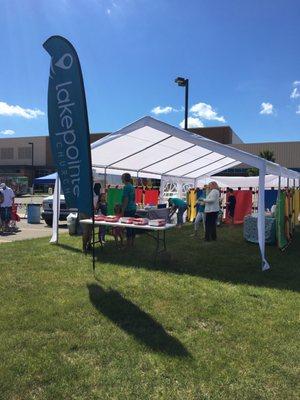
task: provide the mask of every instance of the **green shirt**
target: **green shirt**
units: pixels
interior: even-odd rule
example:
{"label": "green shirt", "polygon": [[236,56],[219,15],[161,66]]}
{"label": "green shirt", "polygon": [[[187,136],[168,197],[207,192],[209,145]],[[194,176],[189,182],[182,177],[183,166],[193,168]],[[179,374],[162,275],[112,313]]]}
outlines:
{"label": "green shirt", "polygon": [[123,189],[122,202],[123,202],[125,198],[128,198],[128,203],[126,207],[125,211],[134,211],[136,210],[135,195],[135,190],[132,184],[130,183],[126,183]]}
{"label": "green shirt", "polygon": [[178,198],[171,198],[172,205],[173,205],[179,208],[180,207],[185,207],[187,205],[185,201]]}

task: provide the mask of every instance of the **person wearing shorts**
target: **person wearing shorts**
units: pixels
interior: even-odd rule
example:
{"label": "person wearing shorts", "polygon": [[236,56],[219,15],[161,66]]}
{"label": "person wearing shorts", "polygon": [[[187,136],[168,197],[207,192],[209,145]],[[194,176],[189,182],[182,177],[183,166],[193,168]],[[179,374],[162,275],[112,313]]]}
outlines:
{"label": "person wearing shorts", "polygon": [[0,186],[1,197],[2,201],[0,205],[0,216],[2,223],[2,230],[4,231],[8,231],[9,229],[9,224],[11,220],[12,214],[12,207],[15,195],[12,189],[9,187],[4,183],[3,182]]}

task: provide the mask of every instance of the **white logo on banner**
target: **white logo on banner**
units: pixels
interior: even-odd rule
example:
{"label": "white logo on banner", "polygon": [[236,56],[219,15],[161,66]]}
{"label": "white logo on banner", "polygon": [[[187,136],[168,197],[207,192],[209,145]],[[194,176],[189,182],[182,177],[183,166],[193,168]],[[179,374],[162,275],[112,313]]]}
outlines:
{"label": "white logo on banner", "polygon": [[66,53],[55,63],[55,67],[56,66],[65,70],[70,69],[72,66],[73,62],[73,58],[70,53]]}

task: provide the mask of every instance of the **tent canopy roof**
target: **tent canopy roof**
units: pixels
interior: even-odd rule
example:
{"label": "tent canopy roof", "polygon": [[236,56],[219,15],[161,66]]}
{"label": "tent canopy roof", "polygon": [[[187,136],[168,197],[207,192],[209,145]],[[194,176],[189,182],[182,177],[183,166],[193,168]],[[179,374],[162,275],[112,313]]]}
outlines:
{"label": "tent canopy roof", "polygon": [[162,122],[151,117],[146,116],[122,129],[111,134],[91,144],[92,160],[92,165],[97,168],[97,172],[105,172],[109,174],[121,174],[125,171],[135,172],[141,176],[160,178],[164,175],[182,178],[195,179],[205,176],[209,176],[242,163],[258,168],[266,167],[266,173],[284,176],[295,179],[299,179],[298,173],[254,155],[208,139]]}
{"label": "tent canopy roof", "polygon": [[[224,188],[230,187],[233,188],[251,188],[249,187],[255,188],[259,187],[259,176],[214,176],[213,178],[217,183],[219,187]],[[274,188],[290,186],[294,182],[290,182],[289,181],[290,185],[288,185],[287,178],[283,178],[279,181],[279,177],[275,175],[265,175],[265,188]],[[197,186],[202,186],[209,182],[210,178],[206,177],[202,177],[197,180]]]}
{"label": "tent canopy roof", "polygon": [[54,184],[57,176],[57,172],[44,176],[37,178],[34,179],[34,184]]}

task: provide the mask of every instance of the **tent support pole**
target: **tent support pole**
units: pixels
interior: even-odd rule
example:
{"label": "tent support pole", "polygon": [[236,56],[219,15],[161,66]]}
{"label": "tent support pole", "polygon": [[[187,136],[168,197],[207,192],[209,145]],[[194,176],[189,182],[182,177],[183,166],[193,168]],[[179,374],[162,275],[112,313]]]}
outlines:
{"label": "tent support pole", "polygon": [[178,155],[192,148],[196,147],[196,145],[192,145],[182,150],[181,150],[169,156],[163,158],[152,163],[147,165],[148,166],[144,166],[138,171],[144,171],[145,168],[149,168],[149,167],[166,160]]}
{"label": "tent support pole", "polygon": [[[219,162],[220,161],[221,161],[227,158],[227,156],[223,156],[217,160],[214,161],[199,168],[197,168],[188,172],[181,176],[179,177],[182,178],[192,173],[202,169],[205,169],[206,167]],[[223,167],[224,166],[220,167],[223,168]]]}
{"label": "tent support pole", "polygon": [[155,146],[171,138],[172,136],[173,135],[169,135],[169,136],[165,138],[160,140],[157,142],[150,144],[152,145],[146,146],[146,147],[131,154],[116,161],[115,161],[107,166],[107,168],[109,168],[116,164],[125,160],[131,157],[141,153],[146,150]]}
{"label": "tent support pole", "polygon": [[104,173],[104,192],[106,193],[107,178],[107,169],[105,166]]}
{"label": "tent support pole", "polygon": [[262,261],[262,271],[268,270],[270,267],[265,257],[265,181],[266,167],[266,163],[263,161],[259,169],[259,187],[258,210],[258,218],[257,222],[258,238],[261,255]]}
{"label": "tent support pole", "polygon": [[[220,168],[218,168],[214,170],[209,172],[209,175],[205,174],[198,175],[196,179],[198,180],[199,178],[204,177],[206,180],[209,176],[210,177],[216,173],[220,171]],[[236,161],[234,161],[227,164],[223,166],[228,168],[230,165],[234,166],[236,165]]]}
{"label": "tent support pole", "polygon": [[162,204],[163,198],[163,193],[162,182],[164,174],[163,176],[163,174],[161,175],[160,184],[159,196],[159,200]]}
{"label": "tent support pole", "polygon": [[280,195],[281,189],[281,176],[279,176],[278,179],[278,187],[277,202],[278,200]]}
{"label": "tent support pole", "polygon": [[[191,163],[199,160],[204,158],[209,155],[213,153],[213,151],[211,151],[207,153],[190,161],[184,163],[178,166],[176,166],[176,167],[164,172],[164,174],[168,174],[173,171],[177,169],[185,166]],[[209,165],[208,163],[207,165]]]}

